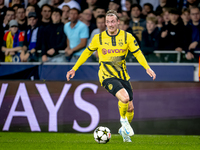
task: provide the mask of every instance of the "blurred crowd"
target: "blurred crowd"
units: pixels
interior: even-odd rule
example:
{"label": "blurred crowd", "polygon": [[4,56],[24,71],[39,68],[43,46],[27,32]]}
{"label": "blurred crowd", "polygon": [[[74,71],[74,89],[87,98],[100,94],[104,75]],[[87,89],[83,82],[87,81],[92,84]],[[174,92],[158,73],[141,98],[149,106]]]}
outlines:
{"label": "blurred crowd", "polygon": [[[155,53],[156,50],[173,52],[174,51],[181,53],[181,61],[186,62],[194,62],[198,61],[200,49],[200,0],[0,0],[0,45],[1,49],[0,54],[0,62],[76,62],[83,51],[90,43],[94,35],[106,30],[105,19],[106,12],[111,9],[117,11],[119,16],[119,29],[124,30],[132,34],[136,39],[148,62],[176,62],[177,56],[172,54]],[[87,61],[90,62],[94,62],[98,61],[98,56],[95,52]],[[126,61],[133,62],[136,60],[129,53]]]}

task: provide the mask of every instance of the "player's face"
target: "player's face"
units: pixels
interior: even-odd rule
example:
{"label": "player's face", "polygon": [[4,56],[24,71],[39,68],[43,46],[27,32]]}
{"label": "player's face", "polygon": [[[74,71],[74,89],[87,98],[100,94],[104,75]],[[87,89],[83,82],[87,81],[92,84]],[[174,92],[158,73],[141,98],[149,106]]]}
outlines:
{"label": "player's face", "polygon": [[106,16],[106,24],[109,34],[113,34],[113,35],[117,34],[118,24],[119,26],[119,19],[118,21],[116,16]]}

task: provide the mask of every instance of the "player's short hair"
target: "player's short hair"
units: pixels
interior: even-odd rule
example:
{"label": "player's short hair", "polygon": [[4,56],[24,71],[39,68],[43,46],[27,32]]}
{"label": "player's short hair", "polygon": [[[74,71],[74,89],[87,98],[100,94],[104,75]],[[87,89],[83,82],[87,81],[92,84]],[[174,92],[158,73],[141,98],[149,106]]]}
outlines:
{"label": "player's short hair", "polygon": [[119,17],[116,11],[114,10],[109,10],[108,12],[107,10],[106,16],[116,16],[117,20],[119,20]]}
{"label": "player's short hair", "polygon": [[151,21],[155,24],[159,23],[158,22],[158,19],[155,17],[146,17],[146,21]]}
{"label": "player's short hair", "polygon": [[124,22],[125,25],[129,25],[129,19],[127,17],[123,16],[124,17],[120,17],[119,20],[123,22]]}

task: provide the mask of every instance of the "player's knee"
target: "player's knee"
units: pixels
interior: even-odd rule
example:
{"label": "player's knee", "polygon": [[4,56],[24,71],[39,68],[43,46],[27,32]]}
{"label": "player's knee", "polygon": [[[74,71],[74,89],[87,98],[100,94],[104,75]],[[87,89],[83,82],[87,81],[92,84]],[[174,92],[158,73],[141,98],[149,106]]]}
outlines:
{"label": "player's knee", "polygon": [[123,97],[122,102],[124,103],[128,103],[130,99],[128,95],[127,95]]}

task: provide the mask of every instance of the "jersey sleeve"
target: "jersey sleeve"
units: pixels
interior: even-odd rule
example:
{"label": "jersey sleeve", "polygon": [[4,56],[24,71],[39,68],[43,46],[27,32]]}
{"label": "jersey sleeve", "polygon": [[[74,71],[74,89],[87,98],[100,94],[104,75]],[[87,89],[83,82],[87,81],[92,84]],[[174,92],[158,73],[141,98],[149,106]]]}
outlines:
{"label": "jersey sleeve", "polygon": [[98,36],[96,35],[95,34],[94,38],[93,38],[91,43],[90,44],[83,52],[76,63],[72,69],[76,71],[76,69],[77,71],[79,67],[91,56],[94,51],[96,51],[98,46],[97,47],[97,42],[98,42],[96,38]]}
{"label": "jersey sleeve", "polygon": [[136,58],[141,65],[146,69],[150,68],[150,67],[147,62],[141,50],[140,49],[140,48],[136,40],[132,35],[128,34],[129,35],[127,39],[128,39],[128,45],[129,45],[128,47],[130,51]]}
{"label": "jersey sleeve", "polygon": [[97,35],[93,35],[95,36],[93,37],[91,42],[88,47],[88,49],[92,51],[96,51],[98,47],[99,40],[98,39],[99,34],[95,34]]}
{"label": "jersey sleeve", "polygon": [[135,53],[140,50],[140,48],[137,42],[137,41],[131,34],[127,33],[128,45],[128,50],[129,48],[130,52]]}

